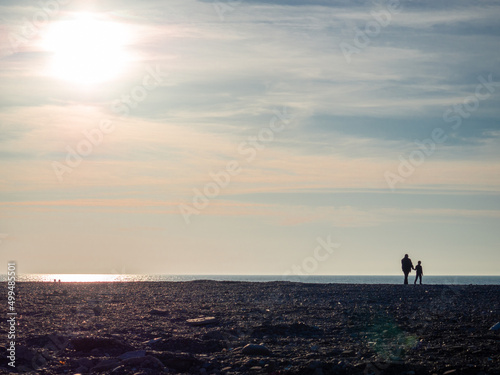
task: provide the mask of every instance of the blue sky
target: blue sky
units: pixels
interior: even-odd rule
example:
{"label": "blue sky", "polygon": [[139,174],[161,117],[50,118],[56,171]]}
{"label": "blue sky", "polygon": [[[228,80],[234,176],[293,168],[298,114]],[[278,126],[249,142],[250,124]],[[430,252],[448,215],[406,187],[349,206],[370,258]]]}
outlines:
{"label": "blue sky", "polygon": [[[16,260],[21,273],[284,274],[298,264],[305,274],[399,274],[402,255],[422,260],[426,274],[472,274],[497,275],[500,208],[499,118],[500,84],[499,24],[500,5],[493,1],[404,2],[288,1],[52,1],[43,6],[27,1],[0,1],[0,148],[1,262]],[[314,258],[318,239],[328,239],[340,245],[325,259]],[[314,267],[303,267],[312,256]]]}

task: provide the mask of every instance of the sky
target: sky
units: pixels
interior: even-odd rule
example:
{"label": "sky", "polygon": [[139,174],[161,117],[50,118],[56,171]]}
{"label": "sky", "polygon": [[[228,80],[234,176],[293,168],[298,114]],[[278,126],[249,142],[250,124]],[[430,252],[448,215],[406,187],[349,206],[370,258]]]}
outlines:
{"label": "sky", "polygon": [[500,232],[500,26],[498,1],[422,1],[230,0],[108,1],[50,0],[46,1],[0,0],[0,265],[14,260],[20,273],[235,274],[368,275],[401,274],[400,260],[406,253],[423,264],[424,275],[498,275]]}

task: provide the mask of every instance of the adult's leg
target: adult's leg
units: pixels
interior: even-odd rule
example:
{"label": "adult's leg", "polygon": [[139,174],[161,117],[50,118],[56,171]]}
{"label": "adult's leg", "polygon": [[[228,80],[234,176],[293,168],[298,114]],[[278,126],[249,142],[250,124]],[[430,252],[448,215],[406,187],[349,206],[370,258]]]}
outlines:
{"label": "adult's leg", "polygon": [[408,284],[408,276],[409,272],[404,272],[405,277],[404,280],[404,284]]}

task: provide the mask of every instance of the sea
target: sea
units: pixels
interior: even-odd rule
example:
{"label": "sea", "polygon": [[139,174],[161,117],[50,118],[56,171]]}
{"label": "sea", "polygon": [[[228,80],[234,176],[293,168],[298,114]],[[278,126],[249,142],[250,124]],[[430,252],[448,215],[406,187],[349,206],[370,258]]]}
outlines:
{"label": "sea", "polygon": [[[15,277],[17,282],[60,282],[161,282],[165,281],[174,282],[181,282],[199,280],[232,281],[257,282],[265,282],[282,281],[308,283],[333,284],[333,283],[346,284],[403,284],[403,275],[387,275],[383,276],[369,275],[289,275],[285,276],[281,275],[173,275],[151,274],[20,274]],[[443,276],[424,275],[423,280],[423,284],[444,285],[500,285],[500,276]],[[7,281],[7,275],[0,275],[0,282]],[[410,283],[413,283],[415,277],[410,274]]]}

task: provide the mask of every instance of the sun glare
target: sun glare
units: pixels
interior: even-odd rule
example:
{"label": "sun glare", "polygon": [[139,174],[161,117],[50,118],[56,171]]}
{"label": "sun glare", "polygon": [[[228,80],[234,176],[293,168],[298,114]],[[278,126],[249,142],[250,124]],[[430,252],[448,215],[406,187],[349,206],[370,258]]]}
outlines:
{"label": "sun glare", "polygon": [[57,22],[52,25],[45,36],[43,43],[44,48],[53,53],[52,59],[48,69],[51,76],[81,84],[93,84],[111,80],[123,73],[130,58],[125,48],[128,41],[128,31],[124,25],[114,22],[101,19],[94,15],[86,13],[77,15],[74,19]]}

